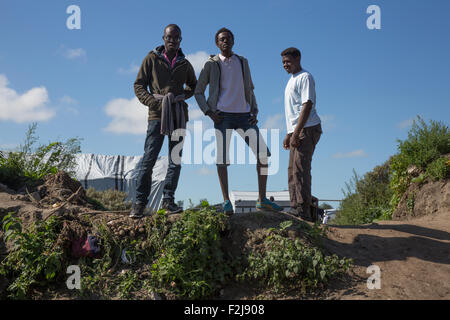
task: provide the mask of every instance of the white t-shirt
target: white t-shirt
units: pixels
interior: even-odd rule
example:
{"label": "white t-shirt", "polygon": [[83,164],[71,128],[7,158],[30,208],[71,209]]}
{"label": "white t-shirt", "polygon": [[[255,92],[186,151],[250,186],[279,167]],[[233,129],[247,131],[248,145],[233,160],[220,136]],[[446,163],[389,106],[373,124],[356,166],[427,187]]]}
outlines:
{"label": "white t-shirt", "polygon": [[220,90],[217,105],[217,109],[224,112],[239,113],[245,113],[250,112],[250,107],[245,98],[244,86],[241,62],[239,58],[235,55],[233,55],[227,59],[219,53],[221,71],[220,80]]}
{"label": "white t-shirt", "polygon": [[302,107],[302,104],[306,103],[309,99],[312,103],[312,108],[307,121],[304,127],[309,127],[317,125],[321,123],[321,121],[316,111],[316,101],[315,84],[313,76],[308,72],[303,69],[301,71],[291,76],[286,86],[285,93],[285,110],[287,129],[287,133],[292,133],[298,123]]}

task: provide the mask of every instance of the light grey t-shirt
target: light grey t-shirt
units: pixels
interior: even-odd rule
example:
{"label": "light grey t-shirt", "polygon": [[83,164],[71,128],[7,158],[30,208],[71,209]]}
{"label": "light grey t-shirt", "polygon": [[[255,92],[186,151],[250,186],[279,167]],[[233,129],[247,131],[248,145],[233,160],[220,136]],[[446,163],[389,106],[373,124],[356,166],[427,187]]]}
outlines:
{"label": "light grey t-shirt", "polygon": [[321,123],[321,121],[316,111],[316,99],[315,84],[313,76],[306,70],[302,69],[301,71],[291,76],[285,88],[285,110],[287,129],[287,133],[293,133],[298,121],[302,108],[302,104],[307,102],[309,99],[312,103],[312,108],[307,121],[304,127],[309,127],[317,125]]}

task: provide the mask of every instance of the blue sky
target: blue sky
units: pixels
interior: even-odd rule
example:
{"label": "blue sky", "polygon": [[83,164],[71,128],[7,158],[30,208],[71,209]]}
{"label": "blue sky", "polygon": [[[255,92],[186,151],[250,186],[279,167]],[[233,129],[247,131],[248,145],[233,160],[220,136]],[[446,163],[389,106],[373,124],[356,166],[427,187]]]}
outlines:
{"label": "blue sky", "polygon": [[[139,65],[147,53],[160,44],[164,25],[176,22],[183,30],[182,49],[199,72],[205,55],[219,52],[214,43],[214,34],[222,26],[229,27],[235,34],[235,52],[248,58],[255,87],[255,93],[260,110],[259,127],[280,128],[280,145],[286,131],[283,100],[284,88],[290,76],[282,69],[280,51],[293,45],[302,51],[302,66],[316,78],[317,110],[323,121],[324,132],[313,158],[313,194],[321,199],[342,199],[342,190],[351,177],[353,168],[359,174],[363,174],[386,160],[397,151],[397,139],[405,139],[415,116],[449,123],[450,80],[449,1],[359,0],[337,1],[209,1],[145,1],[20,1],[2,0],[0,4],[0,149],[13,148],[21,143],[30,122],[38,122],[37,133],[43,143],[59,138],[82,137],[82,153],[142,155],[145,136],[146,109],[134,101],[133,84]],[[207,198],[212,202],[222,201],[214,165],[183,165],[176,197],[180,200]],[[232,165],[229,170],[230,190],[257,190],[256,170],[250,165]],[[288,152],[279,148],[279,172],[268,179],[268,191],[287,190]],[[365,24],[369,16],[365,11],[372,4],[381,8],[381,30],[369,30]],[[81,30],[68,30],[66,8],[77,4],[81,10]],[[187,101],[191,106],[191,119],[204,122],[205,127],[211,126],[210,120],[200,114],[194,98]],[[160,155],[167,155],[166,142]]]}

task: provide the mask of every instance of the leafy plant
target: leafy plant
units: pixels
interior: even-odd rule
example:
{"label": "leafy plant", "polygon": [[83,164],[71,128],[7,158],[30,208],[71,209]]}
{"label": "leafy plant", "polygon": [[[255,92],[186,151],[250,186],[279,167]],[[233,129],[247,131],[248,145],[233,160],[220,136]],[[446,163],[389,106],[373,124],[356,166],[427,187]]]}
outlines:
{"label": "leafy plant", "polygon": [[343,259],[339,259],[336,255],[326,256],[317,248],[308,246],[298,239],[293,240],[283,235],[285,230],[291,226],[292,222],[284,222],[280,225],[280,229],[270,229],[268,235],[264,241],[264,249],[256,252],[251,253],[248,259],[248,266],[245,271],[236,277],[240,280],[253,279],[258,281],[263,285],[273,287],[276,292],[296,286],[300,286],[304,292],[309,289],[317,288],[320,284],[324,284],[339,273],[344,272],[350,267],[351,260]]}
{"label": "leafy plant", "polygon": [[9,279],[13,279],[7,290],[13,299],[25,299],[33,286],[43,286],[56,281],[59,276],[63,273],[63,257],[64,253],[63,249],[54,245],[61,227],[61,222],[54,216],[44,222],[40,221],[33,225],[29,231],[23,230],[20,220],[11,212],[4,217],[2,223],[2,227],[5,233],[5,241],[13,241],[14,245],[12,250],[0,265],[0,273]]}
{"label": "leafy plant", "polygon": [[158,258],[153,265],[152,274],[157,286],[161,286],[183,297],[195,299],[209,296],[215,289],[218,284],[224,283],[226,278],[231,275],[231,270],[225,260],[220,241],[220,233],[226,229],[226,216],[222,213],[218,213],[204,201],[201,210],[188,210],[183,213],[181,219],[175,222],[164,239],[160,254]]}

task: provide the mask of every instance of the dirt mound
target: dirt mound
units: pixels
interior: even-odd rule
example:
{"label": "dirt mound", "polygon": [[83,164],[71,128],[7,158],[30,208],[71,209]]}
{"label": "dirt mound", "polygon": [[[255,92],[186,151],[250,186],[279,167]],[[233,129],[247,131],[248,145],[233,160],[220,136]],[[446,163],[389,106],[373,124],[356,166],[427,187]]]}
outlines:
{"label": "dirt mound", "polygon": [[450,212],[450,178],[443,181],[429,182],[425,184],[421,185],[418,183],[413,183],[407,190],[402,197],[400,202],[397,208],[393,214],[393,220],[406,220],[427,215],[433,215],[441,213]]}
{"label": "dirt mound", "polygon": [[68,201],[75,204],[82,205],[86,205],[88,201],[85,191],[80,182],[77,181],[71,178],[66,172],[61,171],[53,175],[49,175],[45,180],[44,184],[38,187],[38,192],[41,199],[43,199],[39,201],[43,204],[53,204],[57,202],[61,202]]}

